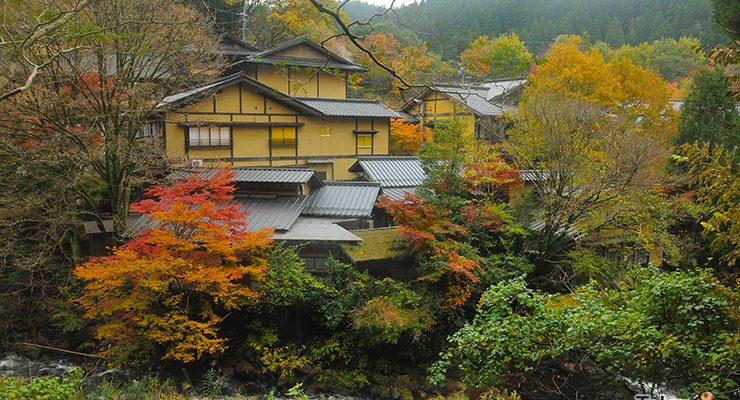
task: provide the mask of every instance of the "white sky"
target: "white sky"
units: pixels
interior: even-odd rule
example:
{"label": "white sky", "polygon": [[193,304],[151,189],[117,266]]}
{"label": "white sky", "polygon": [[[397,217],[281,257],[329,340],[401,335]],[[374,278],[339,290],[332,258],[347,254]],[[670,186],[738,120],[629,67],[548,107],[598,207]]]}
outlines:
{"label": "white sky", "polygon": [[[358,0],[375,5],[388,6],[391,4],[392,0]],[[395,5],[396,6],[397,6],[414,3],[417,0],[396,0]]]}

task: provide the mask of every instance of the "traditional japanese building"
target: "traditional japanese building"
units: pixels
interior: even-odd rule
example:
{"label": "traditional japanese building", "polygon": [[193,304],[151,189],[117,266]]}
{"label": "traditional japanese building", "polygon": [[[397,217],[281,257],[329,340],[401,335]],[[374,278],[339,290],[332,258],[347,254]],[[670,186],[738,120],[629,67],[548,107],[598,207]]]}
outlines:
{"label": "traditional japanese building", "polygon": [[475,86],[463,85],[433,84],[422,91],[404,106],[401,111],[409,123],[419,123],[423,131],[433,130],[434,126],[439,123],[444,122],[456,117],[464,121],[468,133],[481,140],[500,141],[508,123],[505,118],[505,113],[516,108],[522,89],[526,83],[526,79],[488,81]]}
{"label": "traditional japanese building", "polygon": [[390,120],[400,115],[375,100],[346,98],[352,74],[362,73],[366,69],[329,51],[306,38],[300,38],[262,52],[235,38],[225,37],[222,51],[231,62],[225,75],[208,84],[166,97],[160,104],[164,121],[157,129],[161,129],[167,156],[188,166],[225,165],[260,167],[299,167],[315,169],[322,178],[333,180],[350,179],[354,175],[347,170],[360,155],[389,155]]}

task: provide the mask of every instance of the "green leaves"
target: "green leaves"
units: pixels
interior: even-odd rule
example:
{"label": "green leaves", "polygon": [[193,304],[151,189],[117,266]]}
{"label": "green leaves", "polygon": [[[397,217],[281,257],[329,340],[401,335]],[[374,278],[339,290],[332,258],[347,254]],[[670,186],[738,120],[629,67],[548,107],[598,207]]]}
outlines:
{"label": "green leaves", "polygon": [[736,372],[740,366],[738,312],[740,297],[730,289],[720,284],[709,271],[663,273],[650,268],[637,277],[633,287],[616,290],[587,286],[569,295],[549,295],[529,289],[521,278],[492,286],[482,297],[475,319],[449,338],[449,347],[430,370],[432,380],[439,382],[454,368],[459,371],[466,383],[477,386],[497,385],[523,372],[531,372],[528,376],[535,377],[548,359],[560,364],[577,361],[589,366],[593,380],[603,373],[603,379],[617,381],[625,377],[638,382],[659,382],[684,388],[687,393],[702,388],[713,387],[718,392],[727,392],[736,387]]}

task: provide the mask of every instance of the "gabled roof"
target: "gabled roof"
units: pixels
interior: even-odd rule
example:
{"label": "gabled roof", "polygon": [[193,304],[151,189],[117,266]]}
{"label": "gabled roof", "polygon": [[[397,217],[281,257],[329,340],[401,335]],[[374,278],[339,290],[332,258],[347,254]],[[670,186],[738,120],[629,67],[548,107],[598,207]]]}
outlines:
{"label": "gabled roof", "polygon": [[304,112],[310,115],[321,115],[318,111],[304,105],[293,98],[255,80],[240,72],[224,77],[220,78],[209,84],[165,97],[158,105],[159,108],[178,108],[201,100],[209,96],[219,90],[235,84],[242,83],[256,90],[255,91],[298,111]]}
{"label": "gabled roof", "polygon": [[421,186],[427,177],[421,163],[417,157],[385,156],[360,156],[356,162],[349,169],[350,172],[364,172],[368,177],[371,182],[376,182],[380,184],[384,191],[388,188],[414,187]]}
{"label": "gabled roof", "polygon": [[[302,36],[291,40],[243,60],[243,62],[247,62],[273,64],[286,64],[310,67],[321,67],[325,66],[330,69],[340,69],[347,70],[366,71],[365,67],[356,64],[340,56],[317,43],[305,36]],[[326,59],[307,57],[288,56],[279,54],[284,51],[300,45],[305,45],[325,55]]]}
{"label": "gabled roof", "polygon": [[[274,167],[236,167],[231,169],[235,176],[232,182],[241,183],[275,183],[304,184],[313,181],[320,184],[321,182],[314,170],[302,168]],[[168,176],[168,179],[179,180],[185,179],[194,173],[198,173],[202,179],[208,179],[214,176],[220,170],[215,167],[210,169],[187,169],[175,171]]]}
{"label": "gabled roof", "polygon": [[318,216],[349,217],[370,217],[372,212],[373,206],[377,199],[380,189],[380,185],[376,183],[364,182],[351,182],[338,181],[334,182],[324,182],[324,185],[310,194],[303,215]]}
{"label": "gabled roof", "polygon": [[476,116],[496,116],[500,115],[505,111],[513,109],[513,106],[506,104],[502,101],[505,96],[522,87],[526,84],[526,79],[517,79],[513,80],[500,80],[487,82],[477,86],[458,85],[450,84],[434,84],[425,89],[405,105],[401,111],[406,111],[416,104],[416,100],[422,98],[432,91],[438,92],[470,109]]}
{"label": "gabled roof", "polygon": [[244,56],[259,53],[259,49],[255,47],[250,45],[242,40],[232,35],[227,34],[222,36],[220,41],[221,51],[226,55]]}
{"label": "gabled roof", "polygon": [[322,113],[324,116],[347,117],[366,117],[389,118],[399,118],[399,114],[386,106],[375,100],[357,99],[342,99],[326,98],[304,97],[295,97],[295,100]]}
{"label": "gabled roof", "polygon": [[175,109],[201,100],[226,87],[241,83],[252,88],[258,93],[262,94],[291,108],[309,115],[333,117],[362,117],[397,118],[399,114],[376,100],[299,97],[295,97],[282,93],[239,72],[219,79],[209,84],[165,97],[157,107]]}

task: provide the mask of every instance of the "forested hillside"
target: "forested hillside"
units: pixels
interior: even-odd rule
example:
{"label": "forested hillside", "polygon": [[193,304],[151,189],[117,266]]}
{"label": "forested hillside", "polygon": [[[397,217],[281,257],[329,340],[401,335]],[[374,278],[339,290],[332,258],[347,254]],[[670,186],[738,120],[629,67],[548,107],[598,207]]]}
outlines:
{"label": "forested hillside", "polygon": [[[697,37],[706,48],[726,41],[718,29],[711,24],[709,0],[463,0],[427,0],[417,4],[401,7],[396,16],[388,16],[382,24],[374,24],[376,29],[398,31],[401,25],[416,32],[420,39],[427,41],[430,50],[448,59],[457,57],[467,44],[481,34],[494,36],[515,31],[524,41],[529,42],[532,51],[538,52],[560,34],[573,33],[586,36],[592,41],[602,40],[615,47],[625,44],[637,44],[666,37],[677,39],[682,36]],[[346,5],[344,9],[352,19],[366,19],[375,12],[376,6],[354,2]]]}

